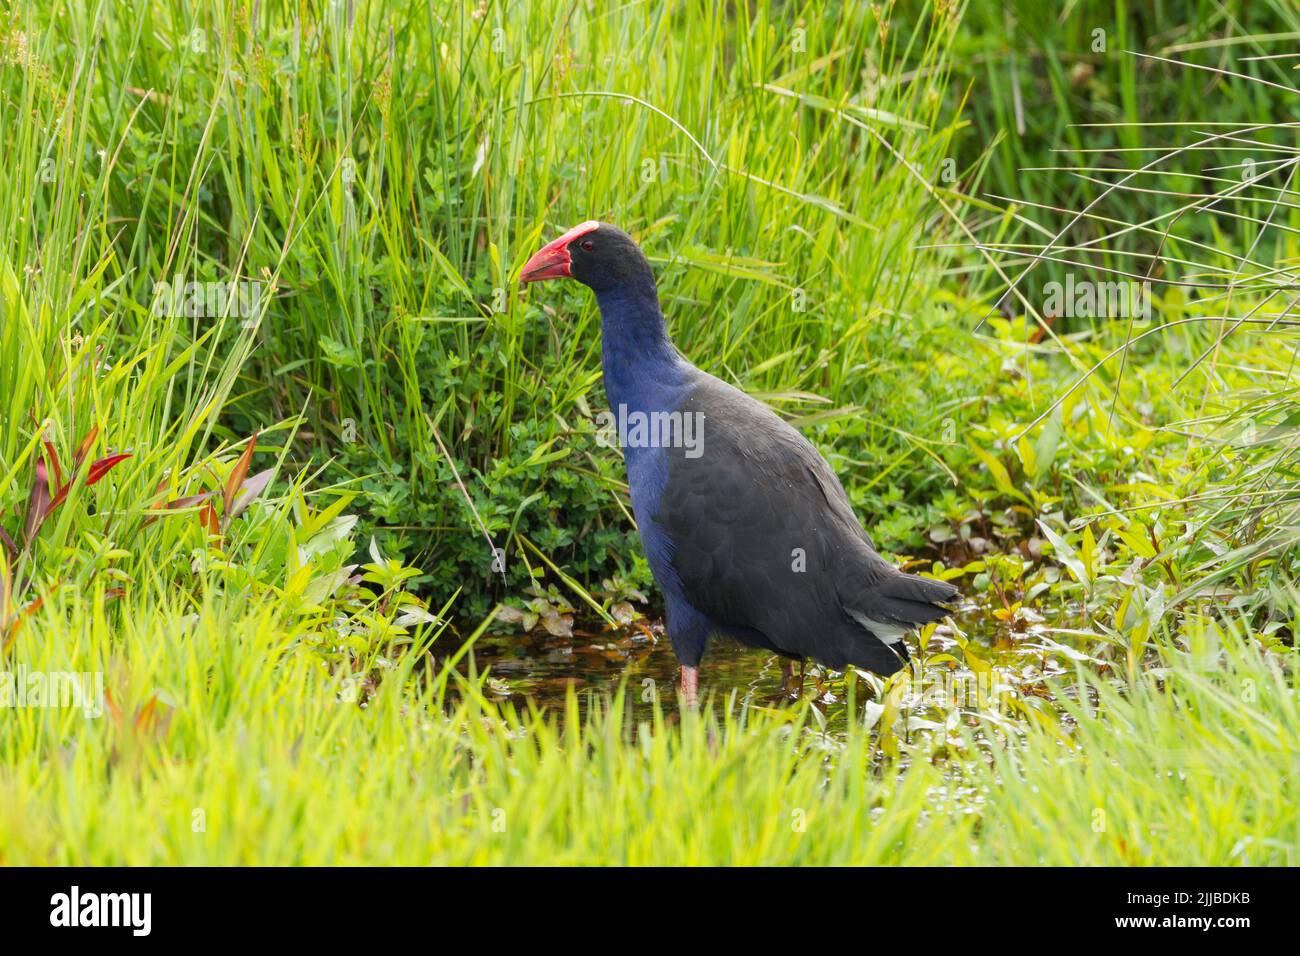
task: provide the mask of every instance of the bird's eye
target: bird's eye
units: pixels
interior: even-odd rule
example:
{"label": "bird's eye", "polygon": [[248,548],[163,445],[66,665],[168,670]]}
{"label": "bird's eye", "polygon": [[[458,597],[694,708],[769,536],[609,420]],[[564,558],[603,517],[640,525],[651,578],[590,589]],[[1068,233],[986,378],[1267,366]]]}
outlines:
{"label": "bird's eye", "polygon": [[580,244],[582,249],[586,251],[592,251],[594,248],[594,242],[590,240],[583,240]]}

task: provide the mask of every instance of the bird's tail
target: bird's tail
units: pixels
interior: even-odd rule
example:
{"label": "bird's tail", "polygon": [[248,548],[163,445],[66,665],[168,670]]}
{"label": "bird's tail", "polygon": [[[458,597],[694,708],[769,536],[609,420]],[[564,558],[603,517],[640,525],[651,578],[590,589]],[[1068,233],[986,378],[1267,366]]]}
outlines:
{"label": "bird's tail", "polygon": [[946,606],[957,598],[959,593],[954,586],[946,582],[906,574],[888,566],[868,584],[841,598],[845,612],[874,639],[863,640],[862,632],[854,643],[853,662],[887,676],[901,668],[910,657],[904,638],[904,633],[918,626],[940,619],[950,611]]}
{"label": "bird's tail", "polygon": [[948,582],[903,573],[892,570],[875,582],[862,596],[866,605],[854,608],[871,619],[908,628],[940,619],[950,612],[946,606],[959,597],[959,590]]}
{"label": "bird's tail", "polygon": [[938,620],[950,612],[946,605],[958,597],[958,590],[949,583],[902,573],[872,554],[872,561],[861,569],[861,574],[845,574],[839,581],[839,601],[844,614],[844,626],[822,635],[824,663],[838,670],[850,663],[887,676],[901,669],[910,658],[903,634],[919,625]]}

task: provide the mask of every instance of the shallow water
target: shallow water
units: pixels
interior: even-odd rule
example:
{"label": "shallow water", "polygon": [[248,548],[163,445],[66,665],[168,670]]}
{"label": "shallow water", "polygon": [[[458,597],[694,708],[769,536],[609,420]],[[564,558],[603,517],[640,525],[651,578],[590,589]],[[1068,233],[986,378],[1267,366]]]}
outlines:
{"label": "shallow water", "polygon": [[[572,637],[555,636],[542,629],[514,635],[481,635],[472,652],[474,665],[490,672],[489,688],[496,697],[522,703],[527,697],[539,704],[562,703],[571,685],[582,697],[584,691],[613,692],[626,676],[629,693],[648,703],[657,694],[669,705],[675,700],[679,666],[661,622],[654,622],[617,631],[591,631],[575,628]],[[736,691],[742,696],[777,699],[781,693],[781,659],[765,651],[748,648],[728,638],[713,638],[701,664],[700,692],[721,695]]]}
{"label": "shallow water", "polygon": [[[541,627],[527,633],[481,635],[460,669],[489,673],[487,689],[494,698],[522,706],[528,701],[547,708],[562,704],[571,686],[583,705],[589,693],[612,693],[625,678],[630,703],[647,703],[658,699],[667,712],[675,711],[678,665],[662,622],[645,621],[617,630],[602,630],[595,624],[576,625],[571,636],[553,635]],[[1065,674],[1070,663],[1059,655],[1062,645],[1050,641],[1051,628],[1039,617],[1016,624],[997,620],[991,608],[970,600],[956,613],[972,648],[991,669],[991,678],[1001,689],[1013,689],[1017,696],[1048,696],[1047,680]],[[794,686],[782,691],[782,658],[760,649],[748,648],[730,639],[718,637],[711,641],[700,667],[700,694],[719,700],[734,694],[755,704],[771,704],[793,699]],[[924,683],[972,676],[952,629],[942,623],[928,638],[925,656],[952,655],[959,659],[925,672],[931,676]],[[809,662],[802,696],[818,703],[820,709],[838,712],[845,690],[841,675],[823,671]],[[915,636],[907,638],[914,657],[918,651]]]}

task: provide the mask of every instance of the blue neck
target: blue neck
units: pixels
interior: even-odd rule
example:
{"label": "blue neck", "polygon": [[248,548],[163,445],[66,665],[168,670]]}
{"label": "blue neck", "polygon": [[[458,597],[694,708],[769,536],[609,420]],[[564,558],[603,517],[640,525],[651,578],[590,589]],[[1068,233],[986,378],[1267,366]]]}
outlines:
{"label": "blue neck", "polygon": [[654,283],[652,278],[645,282],[625,283],[616,288],[597,291],[596,295],[602,318],[602,365],[606,392],[613,410],[624,404],[631,411],[670,410],[676,406],[685,377],[686,364],[674,348],[667,334]]}

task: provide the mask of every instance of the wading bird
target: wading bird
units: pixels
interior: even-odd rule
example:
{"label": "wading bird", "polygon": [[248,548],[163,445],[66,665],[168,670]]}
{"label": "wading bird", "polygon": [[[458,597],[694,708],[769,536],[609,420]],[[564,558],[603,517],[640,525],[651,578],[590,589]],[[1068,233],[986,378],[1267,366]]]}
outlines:
{"label": "wading bird", "polygon": [[680,692],[693,705],[698,693],[698,668],[710,636],[721,634],[776,653],[790,661],[811,658],[839,671],[853,664],[887,676],[909,660],[903,631],[943,617],[958,591],[948,583],[903,573],[881,558],[853,513],[844,490],[826,461],[804,437],[759,401],[693,366],[676,350],[667,334],[651,266],[630,236],[612,225],[590,220],[569,230],[531,256],[520,272],[521,282],[567,277],[593,290],[601,313],[603,378],[611,407],[617,411],[634,512],[649,565],[665,599],[668,632],[680,666]]}

